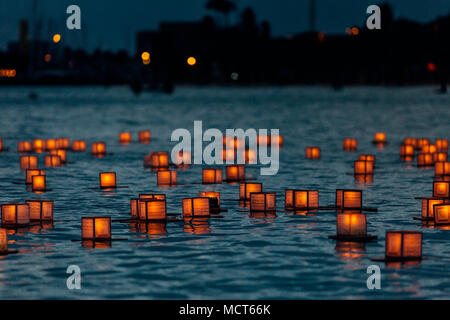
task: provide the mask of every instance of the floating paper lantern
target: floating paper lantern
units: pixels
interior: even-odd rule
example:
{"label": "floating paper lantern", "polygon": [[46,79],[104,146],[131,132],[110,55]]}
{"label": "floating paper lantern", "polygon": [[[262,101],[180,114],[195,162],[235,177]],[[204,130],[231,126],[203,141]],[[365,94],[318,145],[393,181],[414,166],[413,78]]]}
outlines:
{"label": "floating paper lantern", "polygon": [[336,201],[335,203],[337,208],[344,209],[361,209],[362,207],[362,191],[360,190],[342,189],[337,189],[336,192]]}
{"label": "floating paper lantern", "polygon": [[367,229],[366,214],[360,213],[340,213],[336,215],[336,221],[337,237],[367,237]]}
{"label": "floating paper lantern", "polygon": [[361,154],[358,156],[358,160],[365,161],[371,161],[375,163],[376,157],[375,155],[367,154]]}
{"label": "floating paper lantern", "polygon": [[423,147],[430,144],[430,140],[425,138],[420,138],[416,140],[416,149],[418,150],[422,150]]}
{"label": "floating paper lantern", "polygon": [[138,139],[140,143],[149,143],[151,139],[151,132],[148,130],[141,130],[143,131],[139,131],[138,135]]}
{"label": "floating paper lantern", "polygon": [[441,204],[439,205],[434,205],[434,219],[435,225],[449,225],[450,223],[450,204]]}
{"label": "floating paper lantern", "polygon": [[61,165],[61,161],[60,156],[56,155],[45,155],[44,160],[44,165],[47,167],[57,167]]}
{"label": "floating paper lantern", "polygon": [[354,138],[345,138],[343,142],[343,150],[348,151],[356,151],[357,149],[358,140]]}
{"label": "floating paper lantern", "polygon": [[238,137],[232,137],[224,136],[223,139],[223,146],[227,148],[229,144],[230,148],[229,146],[230,149],[234,149],[243,148],[245,145],[245,140],[241,139],[236,138]]}
{"label": "floating paper lantern", "polygon": [[86,141],[84,140],[74,140],[72,143],[72,151],[77,152],[85,152],[86,150]]}
{"label": "floating paper lantern", "polygon": [[176,153],[174,159],[172,159],[175,164],[178,165],[188,165],[192,163],[191,152],[185,151],[181,151],[177,153]]}
{"label": "floating paper lantern", "polygon": [[421,150],[422,153],[433,153],[437,152],[437,147],[435,145],[429,144],[428,145],[424,145]]}
{"label": "floating paper lantern", "polygon": [[213,210],[220,210],[220,192],[208,191],[200,191],[199,193],[199,197],[205,197],[210,198],[210,209]]}
{"label": "floating paper lantern", "polygon": [[435,205],[444,204],[445,200],[440,198],[430,197],[426,197],[421,199],[422,201],[422,219],[428,220],[432,220],[434,217],[434,207]]}
{"label": "floating paper lantern", "polygon": [[111,240],[111,217],[82,217],[82,240],[106,241]]}
{"label": "floating paper lantern", "polygon": [[285,209],[317,209],[319,206],[319,192],[316,190],[304,190],[287,189],[285,192]]}
{"label": "floating paper lantern", "polygon": [[245,166],[243,165],[230,165],[225,167],[226,171],[226,177],[227,181],[238,181],[245,180]]}
{"label": "floating paper lantern", "polygon": [[134,219],[138,219],[139,215],[138,214],[139,210],[138,212],[139,200],[141,199],[135,198],[134,198],[130,200],[130,210],[131,218]]}
{"label": "floating paper lantern", "polygon": [[42,169],[26,169],[26,177],[25,182],[26,184],[31,185],[32,183],[32,177],[38,175],[45,175],[46,173],[46,171]]}
{"label": "floating paper lantern", "polygon": [[2,225],[8,225],[12,226],[19,225],[28,225],[30,221],[29,205],[25,203],[12,203],[8,204],[2,204],[1,207],[2,221]]}
{"label": "floating paper lantern", "polygon": [[239,199],[242,200],[250,200],[250,194],[253,192],[262,192],[262,183],[240,183],[239,188]]}
{"label": "floating paper lantern", "polygon": [[140,200],[154,199],[157,200],[166,200],[165,194],[140,194],[138,199],[131,199],[130,205],[131,213],[131,218],[135,219],[139,217],[139,214]]}
{"label": "floating paper lantern", "polygon": [[92,143],[92,154],[96,156],[101,156],[106,155],[106,143],[104,142],[96,142]]}
{"label": "floating paper lantern", "polygon": [[65,164],[67,160],[67,153],[65,149],[55,149],[50,152],[51,155],[55,155],[59,156],[60,160],[60,164]]}
{"label": "floating paper lantern", "polygon": [[256,164],[257,162],[257,152],[256,150],[252,150],[248,149],[246,150],[245,151],[245,163],[248,164]]}
{"label": "floating paper lantern", "polygon": [[53,201],[51,200],[26,200],[26,202],[29,206],[29,210],[30,220],[33,221],[52,221],[53,219]]}
{"label": "floating paper lantern", "polygon": [[425,166],[433,166],[434,164],[434,159],[433,154],[429,153],[419,153],[417,156],[417,165],[422,167]]}
{"label": "floating paper lantern", "polygon": [[415,138],[407,137],[409,138],[404,138],[403,143],[405,145],[413,145],[411,146],[416,147],[417,141],[417,139]]}
{"label": "floating paper lantern", "polygon": [[235,149],[223,149],[222,152],[222,158],[224,162],[229,161],[234,162],[236,160],[237,156],[237,151],[236,153]]}
{"label": "floating paper lantern", "polygon": [[147,221],[152,220],[166,220],[166,200],[152,199],[139,199],[139,219]]}
{"label": "floating paper lantern", "polygon": [[450,198],[450,181],[434,181],[433,184],[433,197],[448,198]]}
{"label": "floating paper lantern", "polygon": [[406,231],[387,231],[386,234],[386,259],[395,260],[420,260],[422,257],[422,232]]}
{"label": "floating paper lantern", "polygon": [[50,150],[56,149],[56,140],[54,139],[47,139],[45,143],[45,149],[48,151],[52,151]]}
{"label": "floating paper lantern", "polygon": [[385,133],[379,132],[378,132],[374,134],[374,138],[373,142],[379,144],[377,143],[382,143],[382,144],[387,142],[387,138]]}
{"label": "floating paper lantern", "polygon": [[104,189],[111,188],[115,188],[117,187],[116,182],[116,173],[114,172],[101,172],[99,175],[100,184],[100,188]]}
{"label": "floating paper lantern", "polygon": [[132,137],[130,132],[122,132],[120,133],[119,134],[119,143],[122,144],[127,144],[131,143],[131,141]]}
{"label": "floating paper lantern", "polygon": [[319,147],[306,147],[305,154],[307,159],[320,159],[320,157],[321,151]]}
{"label": "floating paper lantern", "polygon": [[276,211],[276,193],[274,192],[254,192],[250,193],[250,211]]}
{"label": "floating paper lantern", "polygon": [[210,214],[210,198],[208,197],[198,197],[196,198],[187,198],[182,200],[182,206],[183,216],[185,217],[189,216],[190,217],[200,217],[209,216]]}
{"label": "floating paper lantern", "polygon": [[37,192],[46,191],[46,176],[44,175],[36,175],[32,176],[32,190],[33,192]]}
{"label": "floating paper lantern", "polygon": [[220,168],[206,168],[202,170],[202,183],[205,184],[221,184],[223,179],[222,174],[223,176],[223,170]]}
{"label": "floating paper lantern", "polygon": [[373,175],[374,173],[374,162],[372,161],[371,161],[358,160],[354,161],[354,174],[357,175]]}
{"label": "floating paper lantern", "polygon": [[167,234],[166,226],[166,222],[164,221],[155,221],[149,222],[147,221],[143,222],[141,221],[136,224],[136,228],[139,232],[147,234],[150,237],[155,238],[160,237],[163,235]]}
{"label": "floating paper lantern", "polygon": [[402,144],[400,147],[400,157],[413,157],[414,155],[415,149],[413,145],[409,144]]}
{"label": "floating paper lantern", "polygon": [[157,172],[157,185],[160,186],[172,186],[177,185],[177,172],[172,170],[163,170]]}
{"label": "floating paper lantern", "polygon": [[144,167],[161,168],[165,168],[169,167],[169,157],[168,152],[152,152],[144,157]]}
{"label": "floating paper lantern", "polygon": [[57,138],[56,141],[56,147],[57,149],[61,149],[65,150],[69,149],[70,145],[70,143],[69,138]]}
{"label": "floating paper lantern", "polygon": [[450,174],[450,162],[436,162],[435,167],[435,175],[438,176],[449,176]]}
{"label": "floating paper lantern", "polygon": [[27,141],[19,141],[18,144],[17,151],[20,153],[28,153],[32,151],[32,146],[31,142]]}
{"label": "floating paper lantern", "polygon": [[0,151],[3,151],[3,141],[1,137],[0,140]]}
{"label": "floating paper lantern", "polygon": [[436,162],[446,162],[448,159],[448,154],[445,152],[435,152],[437,153],[433,153],[433,161]]}
{"label": "floating paper lantern", "polygon": [[40,153],[44,151],[45,149],[45,141],[41,139],[35,139],[33,142],[33,151],[37,153]]}
{"label": "floating paper lantern", "polygon": [[442,152],[447,152],[448,150],[448,140],[446,139],[436,139],[435,144],[437,148],[437,151]]}
{"label": "floating paper lantern", "polygon": [[166,195],[164,194],[157,194],[154,193],[150,194],[139,194],[139,199],[151,199],[166,200]]}
{"label": "floating paper lantern", "polygon": [[8,246],[7,231],[6,229],[0,228],[0,254],[4,253],[8,253]]}
{"label": "floating paper lantern", "polygon": [[20,161],[20,165],[21,169],[37,169],[38,167],[38,157],[36,156],[21,156]]}

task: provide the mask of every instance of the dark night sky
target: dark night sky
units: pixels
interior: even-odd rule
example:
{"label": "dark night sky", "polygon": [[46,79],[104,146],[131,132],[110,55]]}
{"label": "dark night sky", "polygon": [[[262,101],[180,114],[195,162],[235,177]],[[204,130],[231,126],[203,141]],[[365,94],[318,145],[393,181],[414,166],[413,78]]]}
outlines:
{"label": "dark night sky", "polygon": [[[91,50],[98,47],[115,50],[123,48],[134,50],[134,33],[139,30],[148,29],[156,29],[160,21],[191,21],[198,20],[206,14],[213,14],[204,8],[206,0],[57,0],[38,0],[38,15],[42,16],[42,22],[41,38],[49,38],[52,33],[61,33],[63,37],[63,44],[87,48]],[[232,14],[231,19],[232,24],[238,19],[241,10],[248,6],[254,7],[258,21],[266,20],[270,22],[273,35],[278,36],[298,33],[308,29],[308,8],[309,0],[236,0],[238,11]],[[362,25],[365,21],[366,15],[365,11],[368,5],[383,2],[374,0],[316,0],[317,4],[316,26],[318,30],[330,33],[343,33],[346,27],[350,25]],[[450,0],[390,0],[389,3],[393,6],[395,17],[407,18],[422,22],[428,22],[441,15],[446,15],[450,13]],[[32,0],[0,0],[0,50],[4,50],[8,41],[17,39],[19,18],[31,18]],[[67,17],[66,7],[71,4],[76,4],[81,7],[82,15],[82,31],[68,31],[65,26],[65,21]]]}

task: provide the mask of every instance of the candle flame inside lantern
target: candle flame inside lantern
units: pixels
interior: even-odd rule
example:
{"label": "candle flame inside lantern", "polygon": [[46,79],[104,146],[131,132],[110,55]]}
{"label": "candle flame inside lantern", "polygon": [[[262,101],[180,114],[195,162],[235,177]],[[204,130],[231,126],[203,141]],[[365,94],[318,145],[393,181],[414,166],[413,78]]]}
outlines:
{"label": "candle flame inside lantern", "polygon": [[343,142],[343,150],[346,151],[355,151],[357,150],[358,140],[355,138],[345,138]]}
{"label": "candle flame inside lantern", "polygon": [[446,225],[450,224],[450,204],[441,204],[439,205],[434,205],[434,221],[436,225]]}
{"label": "candle flame inside lantern", "polygon": [[41,139],[35,139],[33,142],[33,151],[37,153],[42,153],[45,149],[45,141]]}
{"label": "candle flame inside lantern", "polygon": [[140,143],[149,143],[151,139],[151,132],[148,130],[140,130],[138,134],[138,139]]}
{"label": "candle flame inside lantern", "polygon": [[46,155],[44,158],[44,165],[47,167],[57,167],[61,165],[61,160],[60,156],[56,155]]}
{"label": "candle flame inside lantern", "polygon": [[374,134],[374,142],[377,143],[386,143],[387,139],[386,134],[381,132],[378,132]]}
{"label": "candle flame inside lantern", "polygon": [[242,200],[250,200],[250,194],[253,192],[262,192],[262,183],[240,183],[239,186],[239,199]]}
{"label": "candle flame inside lantern", "polygon": [[449,176],[450,174],[450,162],[437,162],[435,165],[435,175],[438,176]]}
{"label": "candle flame inside lantern", "polygon": [[374,163],[373,161],[357,160],[355,161],[354,162],[354,174],[357,175],[373,175],[374,171]]}
{"label": "candle flame inside lantern", "polygon": [[386,234],[386,258],[397,259],[401,260],[404,259],[422,259],[422,232],[404,231],[387,231]]}
{"label": "candle flame inside lantern", "polygon": [[177,172],[172,170],[162,170],[157,172],[157,185],[160,186],[172,186],[177,185]]}
{"label": "candle flame inside lantern", "polygon": [[72,143],[72,151],[77,152],[82,152],[86,151],[86,141],[84,140],[74,140]]}
{"label": "candle flame inside lantern", "polygon": [[436,139],[435,144],[437,148],[437,151],[443,152],[447,152],[448,150],[448,140],[446,139]]}
{"label": "candle flame inside lantern", "polygon": [[32,190],[33,192],[38,191],[36,192],[46,191],[46,176],[44,175],[35,175],[33,176],[32,177]]}
{"label": "candle flame inside lantern", "polygon": [[435,218],[434,217],[434,206],[440,204],[444,204],[444,200],[443,199],[428,197],[430,198],[423,198],[422,201],[422,218],[429,219]]}
{"label": "candle flame inside lantern", "polygon": [[225,167],[226,169],[226,179],[229,181],[238,181],[245,180],[245,166],[243,165],[230,165]]}
{"label": "candle flame inside lantern", "polygon": [[336,215],[336,221],[337,235],[347,237],[364,237],[367,235],[367,231],[366,214],[360,213],[340,213]]}
{"label": "candle flame inside lantern", "polygon": [[317,209],[319,206],[319,192],[316,190],[304,190],[287,189],[285,192],[285,209]]}
{"label": "candle flame inside lantern", "polygon": [[2,225],[25,225],[29,224],[30,220],[29,206],[25,203],[13,203],[9,204],[2,204],[1,207],[2,221]]}
{"label": "candle flame inside lantern", "polygon": [[309,159],[320,159],[321,151],[319,147],[306,147],[305,154],[306,158]]}
{"label": "candle flame inside lantern", "polygon": [[433,197],[450,198],[450,181],[434,181],[433,184]]}
{"label": "candle flame inside lantern", "polygon": [[18,144],[17,151],[20,153],[27,153],[32,151],[32,146],[31,142],[27,141],[19,141]]}
{"label": "candle flame inside lantern", "polygon": [[109,188],[115,188],[117,187],[116,182],[116,173],[114,172],[102,172],[99,174],[100,178],[100,188],[104,189]]}
{"label": "candle flame inside lantern", "polygon": [[146,220],[144,221],[153,220],[166,220],[166,200],[152,199],[140,199],[139,204],[139,216],[140,220]]}
{"label": "candle flame inside lantern", "polygon": [[7,231],[6,229],[0,228],[0,253],[7,253],[8,251],[8,246]]}
{"label": "candle flame inside lantern", "polygon": [[106,154],[106,143],[104,142],[96,142],[92,143],[92,154],[97,156],[101,156]]}
{"label": "candle flame inside lantern", "polygon": [[187,198],[182,200],[182,206],[183,216],[186,217],[202,217],[209,216],[210,214],[210,198],[208,197],[198,197],[196,198]]}
{"label": "candle flame inside lantern", "polygon": [[220,168],[204,168],[202,171],[202,183],[205,184],[220,184],[222,183],[223,175],[223,170]]}
{"label": "candle flame inside lantern", "polygon": [[276,211],[276,193],[274,192],[255,192],[257,193],[252,192],[251,194],[250,192],[250,211]]}
{"label": "candle flame inside lantern", "polygon": [[362,191],[360,190],[338,189],[336,191],[336,207],[342,209],[358,209],[362,208]]}
{"label": "candle flame inside lantern", "polygon": [[30,220],[33,221],[52,221],[53,219],[53,201],[49,200],[26,200],[26,202],[29,206],[29,210]]}
{"label": "candle flame inside lantern", "polygon": [[21,169],[37,169],[38,167],[38,160],[37,156],[22,156],[20,159],[20,165]]}
{"label": "candle flame inside lantern", "polygon": [[132,137],[131,133],[129,132],[122,132],[120,133],[119,134],[119,143],[122,144],[127,144],[131,143]]}
{"label": "candle flame inside lantern", "polygon": [[46,171],[41,169],[26,169],[26,184],[32,185],[32,177],[38,175],[45,175],[46,173]]}
{"label": "candle flame inside lantern", "polygon": [[111,239],[111,217],[82,217],[82,239],[87,240],[102,241]]}

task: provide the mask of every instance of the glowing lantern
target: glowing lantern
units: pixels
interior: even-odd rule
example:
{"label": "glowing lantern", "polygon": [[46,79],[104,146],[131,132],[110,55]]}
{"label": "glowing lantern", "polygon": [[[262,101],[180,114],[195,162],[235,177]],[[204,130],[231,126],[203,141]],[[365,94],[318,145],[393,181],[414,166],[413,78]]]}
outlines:
{"label": "glowing lantern", "polygon": [[199,197],[205,197],[210,198],[210,209],[213,210],[220,210],[220,192],[208,191],[200,191],[199,193]]}
{"label": "glowing lantern", "polygon": [[416,149],[421,150],[422,150],[423,147],[430,144],[430,140],[425,138],[420,138],[416,140]]}
{"label": "glowing lantern", "polygon": [[132,137],[130,132],[121,132],[119,135],[119,143],[122,144],[129,144],[131,141]]}
{"label": "glowing lantern", "polygon": [[47,167],[57,167],[61,165],[61,161],[60,156],[56,155],[46,155],[44,158],[44,165]]}
{"label": "glowing lantern", "polygon": [[382,133],[378,132],[374,134],[374,138],[373,142],[378,144],[379,143],[383,144],[387,142],[387,138],[385,133]]}
{"label": "glowing lantern", "polygon": [[446,139],[436,139],[435,143],[437,150],[438,151],[443,152],[447,152],[448,150],[448,140]]}
{"label": "glowing lantern", "polygon": [[437,147],[435,145],[429,144],[428,145],[424,145],[421,150],[422,153],[433,153],[437,152]]}
{"label": "glowing lantern", "polygon": [[147,221],[150,220],[166,220],[166,200],[154,199],[139,199],[139,219]]}
{"label": "glowing lantern", "polygon": [[8,246],[7,231],[6,229],[0,228],[0,254],[3,253],[7,253],[8,251]]}
{"label": "glowing lantern", "polygon": [[362,191],[360,190],[338,189],[336,191],[336,207],[342,209],[361,209],[362,207]]}
{"label": "glowing lantern", "polygon": [[250,194],[253,192],[262,192],[262,183],[240,183],[239,188],[239,199],[242,200],[250,200]]}
{"label": "glowing lantern", "polygon": [[144,167],[161,168],[165,168],[169,167],[169,157],[168,152],[152,152],[144,157]]}
{"label": "glowing lantern", "polygon": [[140,143],[149,143],[151,139],[151,132],[148,130],[141,130],[143,131],[139,131],[138,135],[138,139]]}
{"label": "glowing lantern", "polygon": [[446,200],[438,198],[426,197],[427,198],[422,198],[422,219],[428,220],[432,220],[434,217],[434,207],[435,205],[444,204]]}
{"label": "glowing lantern", "polygon": [[33,148],[34,152],[40,153],[44,151],[45,149],[45,141],[41,139],[35,139],[33,142]]}
{"label": "glowing lantern", "polygon": [[371,161],[375,163],[376,157],[375,155],[365,154],[361,154],[358,156],[358,160],[365,161]]}
{"label": "glowing lantern", "polygon": [[55,149],[50,152],[51,155],[55,155],[59,156],[60,160],[60,164],[62,164],[66,163],[67,159],[67,153],[65,149]]}
{"label": "glowing lantern", "polygon": [[237,149],[225,149],[225,147],[222,151],[222,158],[224,162],[227,161],[232,161],[236,160],[237,156],[237,152],[235,150]]}
{"label": "glowing lantern", "polygon": [[354,138],[345,138],[343,142],[343,150],[348,151],[356,151],[357,149],[358,140]]}
{"label": "glowing lantern", "polygon": [[115,188],[117,187],[116,182],[116,173],[114,172],[102,172],[99,174],[100,184],[100,188],[104,189],[109,188]]}
{"label": "glowing lantern", "polygon": [[187,165],[191,164],[191,153],[187,151],[181,151],[175,154],[175,159],[173,159],[174,163],[177,165]]}
{"label": "glowing lantern", "polygon": [[309,159],[320,159],[320,157],[321,151],[319,147],[306,147],[305,154],[306,152],[306,158]]}
{"label": "glowing lantern", "polygon": [[10,204],[2,204],[1,207],[2,221],[2,225],[26,225],[30,223],[29,205],[25,203],[12,203]]}
{"label": "glowing lantern", "polygon": [[413,145],[407,144],[402,144],[400,147],[400,157],[404,158],[405,157],[413,157],[414,155],[415,149]]}
{"label": "glowing lantern", "polygon": [[226,171],[226,180],[229,181],[238,181],[245,180],[245,166],[243,165],[230,165],[225,167]]}
{"label": "glowing lantern", "polygon": [[438,176],[446,176],[450,175],[450,162],[436,162],[435,167],[435,175]]}
{"label": "glowing lantern", "polygon": [[366,214],[360,213],[340,213],[336,215],[336,221],[337,237],[367,237],[367,231]]}
{"label": "glowing lantern", "polygon": [[56,148],[58,149],[62,149],[66,150],[69,149],[70,143],[70,142],[68,138],[60,138],[56,139]]}
{"label": "glowing lantern", "polygon": [[106,154],[106,143],[104,142],[96,142],[92,143],[92,154],[97,156],[101,156]]}
{"label": "glowing lantern", "polygon": [[30,220],[33,221],[52,221],[53,219],[53,201],[49,200],[26,200],[26,202],[29,206],[29,210]]}
{"label": "glowing lantern", "polygon": [[46,176],[44,175],[36,175],[32,176],[32,191],[38,191],[36,192],[46,191]]}
{"label": "glowing lantern", "polygon": [[254,193],[250,193],[250,211],[276,211],[276,193],[274,192],[258,192]]}
{"label": "glowing lantern", "polygon": [[398,260],[418,260],[422,258],[422,232],[404,231],[387,231],[386,234],[386,249],[385,254],[387,259]]}
{"label": "glowing lantern", "polygon": [[103,241],[107,240],[111,240],[111,217],[82,217],[82,239],[85,240]]}
{"label": "glowing lantern", "polygon": [[354,174],[357,175],[373,175],[374,171],[374,162],[372,161],[371,161],[358,160],[354,161]]}
{"label": "glowing lantern", "polygon": [[434,208],[434,221],[436,225],[446,225],[450,224],[450,204],[443,204],[439,205],[435,205]]}
{"label": "glowing lantern", "polygon": [[32,151],[32,146],[31,142],[27,141],[19,141],[18,144],[17,151],[20,153],[27,153]]}
{"label": "glowing lantern", "polygon": [[154,193],[150,194],[139,194],[139,199],[151,199],[166,200],[166,198],[165,194],[157,194]]}
{"label": "glowing lantern", "polygon": [[54,139],[47,139],[45,143],[45,149],[48,151],[52,151],[50,150],[56,149],[56,140]]}
{"label": "glowing lantern", "polygon": [[130,200],[130,209],[131,217],[132,219],[136,219],[140,216],[138,216],[138,211],[139,199],[135,198]]}
{"label": "glowing lantern", "polygon": [[436,162],[446,162],[448,159],[448,154],[445,152],[435,152],[437,153],[433,153],[433,161]]}
{"label": "glowing lantern", "polygon": [[21,169],[37,169],[38,167],[38,160],[37,156],[22,156],[20,159],[20,165]]}
{"label": "glowing lantern", "polygon": [[433,166],[434,164],[434,159],[433,154],[429,153],[419,153],[417,156],[417,166]]}
{"label": "glowing lantern", "polygon": [[172,170],[163,170],[157,172],[157,185],[160,186],[170,186],[177,185],[177,172]]}
{"label": "glowing lantern", "polygon": [[46,174],[45,170],[39,169],[26,169],[26,182],[24,183],[31,185],[32,183],[32,177],[38,175],[44,175]]}
{"label": "glowing lantern", "polygon": [[257,151],[255,150],[251,150],[247,149],[249,150],[245,150],[245,163],[248,164],[256,164],[257,162]]}
{"label": "glowing lantern", "polygon": [[434,181],[433,184],[433,197],[448,198],[450,198],[450,181]]}
{"label": "glowing lantern", "polygon": [[138,199],[131,199],[131,204],[130,202],[131,208],[131,217],[135,219],[139,217],[139,213],[140,201],[143,200],[153,199],[156,200],[166,200],[166,198],[164,194],[140,194]]}
{"label": "glowing lantern", "polygon": [[3,141],[1,137],[0,140],[0,151],[3,151]]}
{"label": "glowing lantern", "polygon": [[210,198],[208,197],[199,197],[195,198],[187,198],[182,200],[182,206],[183,216],[196,217],[209,216],[210,214]]}
{"label": "glowing lantern", "polygon": [[287,189],[285,192],[285,209],[317,209],[319,206],[319,192],[316,190],[304,190]]}
{"label": "glowing lantern", "polygon": [[86,141],[82,140],[74,140],[72,143],[72,151],[77,152],[82,152],[86,151]]}
{"label": "glowing lantern", "polygon": [[243,148],[245,145],[245,141],[242,139],[238,139],[237,137],[231,136],[224,136],[223,139],[223,146],[226,147],[230,146],[228,147],[231,149]]}
{"label": "glowing lantern", "polygon": [[413,145],[411,146],[415,147],[417,143],[417,139],[415,138],[407,137],[409,138],[404,138],[403,143],[405,145]]}
{"label": "glowing lantern", "polygon": [[222,174],[223,176],[223,170],[220,168],[206,168],[202,170],[202,183],[205,184],[221,184],[223,179]]}

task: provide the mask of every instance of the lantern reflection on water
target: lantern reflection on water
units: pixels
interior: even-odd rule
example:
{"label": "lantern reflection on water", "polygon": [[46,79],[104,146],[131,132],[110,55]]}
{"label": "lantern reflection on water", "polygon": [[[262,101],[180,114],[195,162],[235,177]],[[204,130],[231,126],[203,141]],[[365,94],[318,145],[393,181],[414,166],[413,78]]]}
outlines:
{"label": "lantern reflection on water", "polygon": [[433,197],[448,198],[450,198],[450,181],[434,181],[433,184]]}
{"label": "lantern reflection on water", "polygon": [[161,221],[155,222],[141,221],[136,224],[136,230],[139,232],[147,234],[148,236],[153,238],[160,237],[167,234],[166,226],[166,222],[159,222]]}
{"label": "lantern reflection on water", "polygon": [[57,167],[61,165],[61,160],[59,156],[57,155],[45,155],[44,160],[44,165],[47,167]]}
{"label": "lantern reflection on water", "polygon": [[448,150],[448,140],[446,139],[436,139],[435,142],[435,146],[436,144],[437,151],[442,152],[447,152]]}
{"label": "lantern reflection on water", "polygon": [[8,246],[7,231],[6,229],[0,228],[0,254],[8,253]]}
{"label": "lantern reflection on water", "polygon": [[33,142],[33,151],[37,153],[41,153],[44,152],[45,148],[45,141],[41,139],[35,139]]}
{"label": "lantern reflection on water", "polygon": [[434,219],[435,225],[449,225],[450,223],[450,204],[440,204],[438,205],[434,205]]}
{"label": "lantern reflection on water", "polygon": [[342,189],[337,189],[336,192],[336,199],[335,203],[337,208],[342,209],[361,209],[362,207],[362,191],[360,190]]}
{"label": "lantern reflection on water", "polygon": [[437,162],[435,165],[435,176],[449,176],[450,174],[450,162]]}
{"label": "lantern reflection on water", "polygon": [[196,217],[192,218],[188,217],[185,217],[184,220],[185,224],[183,226],[183,232],[195,235],[203,234],[207,234],[211,232],[211,230],[208,217]]}
{"label": "lantern reflection on water", "polygon": [[152,220],[166,220],[166,200],[154,199],[139,199],[139,219],[147,221]]}
{"label": "lantern reflection on water", "polygon": [[242,200],[250,200],[250,193],[255,192],[261,192],[262,190],[262,183],[240,183],[239,186],[239,199]]}
{"label": "lantern reflection on water", "polygon": [[357,149],[358,140],[354,138],[345,138],[343,142],[343,150],[346,151],[356,151]]}
{"label": "lantern reflection on water", "polygon": [[12,203],[8,204],[1,204],[1,216],[2,225],[6,226],[27,225],[29,224],[30,220],[29,205],[25,203]]}
{"label": "lantern reflection on water", "polygon": [[106,241],[111,240],[111,217],[82,217],[81,221],[82,223],[82,240]]}
{"label": "lantern reflection on water", "polygon": [[177,172],[172,170],[162,170],[157,172],[157,185],[160,186],[173,186],[177,185]]}
{"label": "lantern reflection on water", "polygon": [[444,199],[429,197],[428,197],[420,199],[422,200],[422,211],[421,209],[422,215],[422,219],[427,220],[433,220],[434,218],[434,206],[440,204],[444,204],[445,200]]}
{"label": "lantern reflection on water", "polygon": [[72,143],[72,151],[77,152],[82,152],[86,151],[86,141],[84,140],[74,140]]}
{"label": "lantern reflection on water", "polygon": [[106,143],[104,142],[93,142],[92,145],[91,149],[92,151],[92,155],[97,156],[102,156],[106,155]]}
{"label": "lantern reflection on water", "polygon": [[250,211],[276,211],[276,193],[274,192],[254,192],[250,193]]}
{"label": "lantern reflection on water", "polygon": [[32,183],[32,177],[36,175],[45,175],[46,173],[46,171],[41,169],[26,169],[26,176],[25,183],[29,185],[33,184]]}
{"label": "lantern reflection on water", "polygon": [[319,192],[316,190],[304,190],[286,189],[285,192],[285,208],[290,210],[301,209],[317,209],[319,206]]}
{"label": "lantern reflection on water", "polygon": [[53,219],[53,201],[51,200],[39,200],[35,199],[37,200],[26,200],[26,202],[29,206],[29,210],[30,220],[33,221],[52,221]]}
{"label": "lantern reflection on water", "polygon": [[119,143],[122,144],[127,144],[131,143],[132,136],[130,132],[123,132],[119,133]]}
{"label": "lantern reflection on water", "polygon": [[305,154],[306,158],[309,159],[320,159],[321,151],[319,147],[306,147]]}
{"label": "lantern reflection on water", "polygon": [[35,192],[45,192],[46,190],[46,176],[44,175],[36,175],[32,176],[32,191]]}
{"label": "lantern reflection on water", "polygon": [[182,200],[182,206],[183,216],[185,217],[189,216],[190,217],[200,217],[209,216],[210,214],[210,198],[206,197],[198,197],[196,198],[187,198]]}
{"label": "lantern reflection on water", "polygon": [[20,153],[27,153],[32,151],[32,146],[31,142],[27,141],[19,141],[18,144],[17,151]]}
{"label": "lantern reflection on water", "polygon": [[202,183],[205,184],[221,184],[223,179],[222,174],[223,176],[223,170],[220,168],[206,168],[202,170]]}
{"label": "lantern reflection on water", "polygon": [[220,192],[208,191],[200,191],[199,193],[199,197],[205,197],[210,198],[210,207],[211,211],[220,211]]}
{"label": "lantern reflection on water", "polygon": [[434,165],[434,159],[433,154],[429,153],[419,153],[417,156],[417,166],[421,167],[432,166]]}
{"label": "lantern reflection on water", "polygon": [[245,180],[245,166],[243,165],[229,165],[225,167],[226,171],[226,180],[229,181],[235,181],[233,182]]}
{"label": "lantern reflection on water", "polygon": [[115,188],[117,187],[116,182],[116,173],[114,172],[101,172],[100,174],[99,172],[100,188],[103,189],[111,188]]}
{"label": "lantern reflection on water", "polygon": [[138,139],[140,143],[149,143],[151,139],[151,132],[148,130],[142,130],[138,132]]}
{"label": "lantern reflection on water", "polygon": [[37,169],[38,167],[38,160],[37,156],[21,156],[20,161],[20,165],[21,169]]}
{"label": "lantern reflection on water", "polygon": [[374,171],[374,163],[373,161],[357,160],[355,161],[354,162],[354,174],[357,175],[373,175]]}
{"label": "lantern reflection on water", "polygon": [[387,260],[418,260],[422,259],[422,232],[406,231],[387,231],[386,234],[386,249],[385,254]]}

